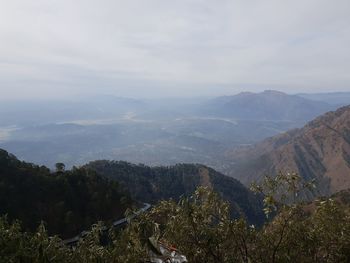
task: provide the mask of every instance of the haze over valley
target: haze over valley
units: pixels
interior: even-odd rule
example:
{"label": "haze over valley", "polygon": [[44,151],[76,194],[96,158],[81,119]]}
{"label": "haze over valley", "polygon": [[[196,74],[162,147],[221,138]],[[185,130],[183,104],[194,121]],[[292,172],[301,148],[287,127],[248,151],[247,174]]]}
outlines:
{"label": "haze over valley", "polygon": [[307,0],[223,0],[219,1],[197,0],[174,1],[160,0],[73,0],[0,0],[0,262],[51,263],[188,263],[275,263],[284,262],[327,263],[350,262],[350,0]]}
{"label": "haze over valley", "polygon": [[[225,152],[244,145],[254,144],[268,137],[302,126],[313,118],[330,110],[334,110],[345,102],[341,99],[330,104],[320,100],[313,100],[276,91],[265,91],[260,93],[241,93],[237,95],[213,98],[199,98],[146,100],[122,98],[111,96],[100,96],[79,101],[56,101],[52,102],[34,101],[26,103],[20,102],[7,103],[1,106],[0,116],[4,125],[1,130],[0,146],[15,154],[21,159],[53,167],[57,161],[65,163],[68,167],[81,165],[89,161],[100,159],[122,160],[151,165],[169,165],[179,163],[201,163],[225,172],[230,161],[226,159]],[[345,92],[343,96],[350,96]]]}

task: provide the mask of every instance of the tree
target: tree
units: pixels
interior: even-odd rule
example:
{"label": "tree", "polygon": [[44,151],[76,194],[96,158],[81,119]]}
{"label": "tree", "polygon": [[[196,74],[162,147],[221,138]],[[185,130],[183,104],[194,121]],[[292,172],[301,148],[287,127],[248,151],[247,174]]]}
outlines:
{"label": "tree", "polygon": [[292,202],[294,196],[307,186],[296,174],[281,174],[276,177],[268,177],[263,180],[262,184],[254,186],[258,191],[264,193],[265,197],[266,212],[269,217],[264,226],[260,228],[248,225],[245,219],[231,219],[229,211],[229,205],[220,198],[218,194],[206,188],[200,187],[189,197],[184,197],[178,202],[171,200],[162,201],[148,212],[140,215],[134,219],[129,221],[129,225],[124,229],[111,229],[106,233],[106,227],[100,223],[93,226],[92,230],[72,249],[65,247],[57,237],[49,237],[43,224],[38,229],[35,233],[22,232],[18,222],[8,223],[6,217],[0,218],[0,262],[117,262],[149,262],[150,240],[164,244],[168,247],[175,247],[186,256],[189,262],[228,263],[251,263],[300,262],[307,263],[350,262],[350,214],[349,203],[342,203],[343,198],[337,195],[331,198],[325,198],[309,203],[305,203],[297,201]]}
{"label": "tree", "polygon": [[59,163],[61,162],[55,164],[56,171],[57,173],[61,173],[65,171],[65,164],[63,163]]}

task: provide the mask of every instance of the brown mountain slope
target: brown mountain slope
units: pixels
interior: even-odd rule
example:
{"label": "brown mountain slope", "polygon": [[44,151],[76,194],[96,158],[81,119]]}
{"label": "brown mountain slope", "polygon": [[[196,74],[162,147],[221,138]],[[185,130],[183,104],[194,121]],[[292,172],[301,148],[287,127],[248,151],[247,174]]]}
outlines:
{"label": "brown mountain slope", "polygon": [[267,139],[260,143],[254,146],[241,148],[227,153],[227,157],[232,161],[232,165],[225,171],[229,175],[239,179],[245,183],[249,183],[253,180],[258,180],[263,174],[274,174],[280,171],[289,172],[293,171],[297,172],[306,179],[316,178],[319,184],[321,194],[330,194],[341,190],[350,188],[350,106],[340,108],[336,111],[327,113],[315,119],[302,128],[293,130],[283,134]]}

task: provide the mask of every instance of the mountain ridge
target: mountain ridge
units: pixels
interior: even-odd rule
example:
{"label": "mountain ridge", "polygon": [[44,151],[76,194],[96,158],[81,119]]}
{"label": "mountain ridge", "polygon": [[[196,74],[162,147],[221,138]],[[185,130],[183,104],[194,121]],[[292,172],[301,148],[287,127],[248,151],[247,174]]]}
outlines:
{"label": "mountain ridge", "polygon": [[236,95],[218,97],[207,102],[202,109],[202,113],[211,114],[209,115],[228,117],[240,119],[251,119],[274,120],[285,120],[306,122],[325,112],[331,110],[335,107],[323,101],[311,100],[300,96],[287,94],[283,92],[272,90],[266,90],[259,93],[247,92],[243,92]]}
{"label": "mountain ridge", "polygon": [[116,180],[129,191],[132,198],[138,201],[146,202],[154,204],[160,200],[172,199],[177,200],[182,196],[190,196],[199,186],[208,187],[221,195],[224,199],[230,203],[232,215],[237,218],[241,216],[247,217],[248,221],[255,224],[261,224],[264,220],[264,215],[261,211],[262,203],[261,197],[254,194],[247,188],[237,180],[224,175],[218,172],[213,169],[200,164],[179,164],[171,166],[165,166],[151,167],[140,164],[138,165],[120,161],[114,161],[101,160],[88,163],[82,167],[95,171],[96,173],[106,177],[111,180]]}
{"label": "mountain ridge", "polygon": [[335,111],[328,112],[307,123],[303,128],[293,130],[267,139],[251,147],[245,147],[227,152],[227,157],[231,159],[235,164],[230,167],[232,170],[229,174],[234,177],[241,179],[245,183],[258,179],[264,174],[274,174],[280,171],[293,171],[297,172],[306,180],[316,179],[319,183],[320,190],[322,194],[331,194],[335,192],[350,188],[350,106],[342,107]]}

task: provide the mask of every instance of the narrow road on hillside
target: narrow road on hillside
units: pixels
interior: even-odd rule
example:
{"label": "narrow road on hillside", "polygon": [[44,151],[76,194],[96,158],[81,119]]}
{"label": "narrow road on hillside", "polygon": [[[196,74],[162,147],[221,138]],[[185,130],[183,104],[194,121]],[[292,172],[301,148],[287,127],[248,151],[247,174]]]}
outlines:
{"label": "narrow road on hillside", "polygon": [[[147,203],[143,203],[144,206],[138,210],[133,213],[134,214],[130,216],[126,218],[126,217],[113,222],[112,225],[114,228],[123,226],[123,225],[128,223],[128,220],[132,220],[133,219],[142,213],[145,212],[151,208],[151,205]],[[63,243],[66,245],[75,245],[80,239],[85,237],[89,232],[90,231],[82,231],[81,233],[71,238],[63,240]],[[105,227],[101,230],[104,231],[108,231],[109,227]]]}

